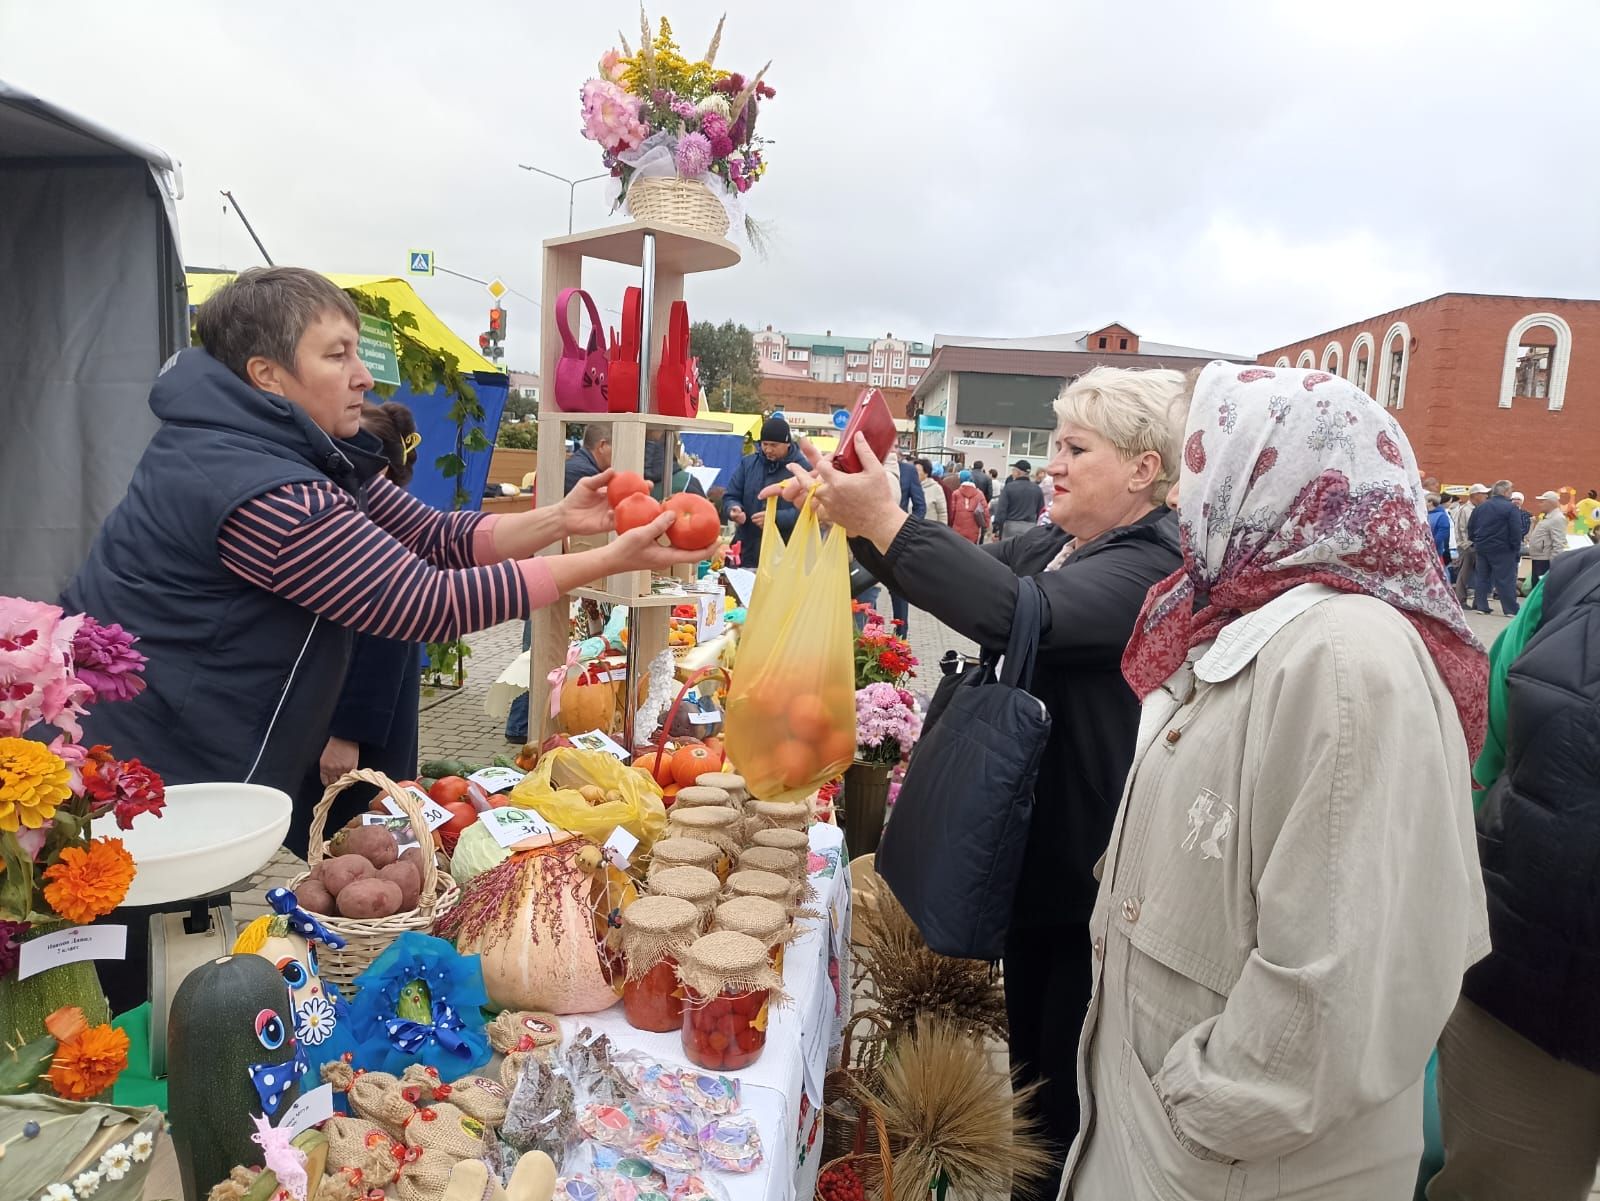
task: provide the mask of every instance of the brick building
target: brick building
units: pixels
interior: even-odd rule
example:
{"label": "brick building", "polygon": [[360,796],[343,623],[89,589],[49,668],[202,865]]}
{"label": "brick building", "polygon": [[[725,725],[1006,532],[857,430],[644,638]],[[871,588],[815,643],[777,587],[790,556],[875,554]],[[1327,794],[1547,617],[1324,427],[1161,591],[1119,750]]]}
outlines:
{"label": "brick building", "polygon": [[762,375],[887,388],[916,388],[929,364],[933,349],[924,342],[896,339],[891,332],[880,338],[855,338],[832,335],[831,330],[822,335],[775,331],[770,325],[753,335]]}
{"label": "brick building", "polygon": [[[808,435],[832,435],[836,429],[834,414],[841,410],[848,412],[868,385],[776,376],[763,376],[758,384],[764,412],[782,412],[793,430]],[[909,450],[914,423],[907,416],[912,393],[909,389],[886,387],[880,389],[901,433],[901,444]]]}
{"label": "brick building", "polygon": [[1262,353],[1260,364],[1319,368],[1349,379],[1391,409],[1411,440],[1421,468],[1447,485],[1510,478],[1527,496],[1571,484],[1582,493],[1600,485],[1600,301],[1447,293]]}

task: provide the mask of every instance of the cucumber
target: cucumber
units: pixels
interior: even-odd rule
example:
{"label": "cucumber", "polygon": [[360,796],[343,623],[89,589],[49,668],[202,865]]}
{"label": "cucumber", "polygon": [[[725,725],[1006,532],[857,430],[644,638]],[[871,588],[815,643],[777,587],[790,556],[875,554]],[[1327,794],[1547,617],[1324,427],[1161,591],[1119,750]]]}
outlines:
{"label": "cucumber", "polygon": [[450,760],[437,760],[422,764],[421,775],[436,779],[448,776],[459,776],[464,777],[470,775],[474,769],[462,761]]}

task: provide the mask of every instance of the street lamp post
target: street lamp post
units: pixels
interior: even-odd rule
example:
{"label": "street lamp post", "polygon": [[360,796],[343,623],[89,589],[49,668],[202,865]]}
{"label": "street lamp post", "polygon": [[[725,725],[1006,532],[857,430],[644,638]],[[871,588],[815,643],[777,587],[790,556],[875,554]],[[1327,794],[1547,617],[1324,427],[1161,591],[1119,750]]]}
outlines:
{"label": "street lamp post", "polygon": [[532,165],[518,163],[521,169],[547,176],[569,186],[569,219],[568,234],[573,233],[573,212],[576,186],[581,183],[610,177],[604,173],[572,180]]}

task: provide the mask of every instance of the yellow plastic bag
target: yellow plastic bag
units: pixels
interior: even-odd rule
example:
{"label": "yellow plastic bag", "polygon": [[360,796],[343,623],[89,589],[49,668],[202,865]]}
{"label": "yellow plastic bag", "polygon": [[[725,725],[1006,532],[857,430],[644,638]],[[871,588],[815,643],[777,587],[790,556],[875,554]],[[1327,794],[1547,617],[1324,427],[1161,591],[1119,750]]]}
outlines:
{"label": "yellow plastic bag", "polygon": [[834,527],[824,537],[807,497],[786,546],[777,531],[775,498],[768,501],[757,581],[739,643],[726,710],[725,749],[731,763],[747,782],[751,796],[766,800],[800,800],[848,767],[856,751],[856,714],[854,692],[853,625],[849,584],[849,559],[844,530]]}
{"label": "yellow plastic bag", "polygon": [[[534,771],[510,791],[512,802],[533,809],[552,824],[602,844],[619,825],[641,841],[640,853],[648,850],[665,831],[667,816],[658,785],[605,752],[560,747],[541,757]],[[593,805],[578,789],[587,786],[598,788],[605,799]]]}

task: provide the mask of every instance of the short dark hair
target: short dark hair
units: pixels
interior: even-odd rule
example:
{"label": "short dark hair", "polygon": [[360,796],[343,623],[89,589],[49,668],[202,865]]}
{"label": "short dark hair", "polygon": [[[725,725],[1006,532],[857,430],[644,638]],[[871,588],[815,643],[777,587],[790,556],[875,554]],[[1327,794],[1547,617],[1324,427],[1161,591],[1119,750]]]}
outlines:
{"label": "short dark hair", "polygon": [[933,477],[933,463],[928,458],[919,458],[915,460],[915,464],[923,473],[927,477]]}
{"label": "short dark hair", "polygon": [[360,314],[351,298],[322,274],[299,267],[249,268],[218,289],[198,309],[195,326],[202,346],[214,358],[248,383],[247,363],[256,356],[264,357],[294,372],[297,346],[306,329],[327,312],[343,317],[359,328]]}
{"label": "short dark hair", "polygon": [[413,414],[408,407],[397,402],[388,402],[381,405],[364,405],[361,417],[362,428],[378,437],[382,444],[382,453],[389,461],[388,478],[399,487],[407,487],[413,476],[417,453],[415,445],[408,451],[405,444],[407,438],[417,432]]}
{"label": "short dark hair", "polygon": [[589,423],[584,430],[582,445],[592,451],[604,442],[610,441],[612,432],[610,423]]}

